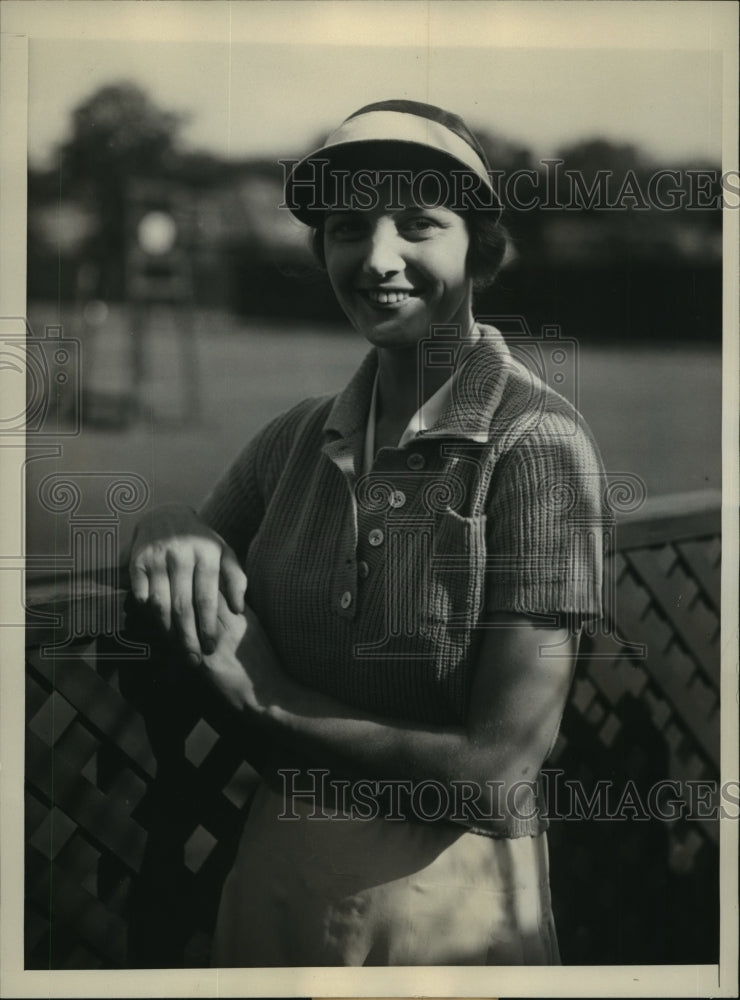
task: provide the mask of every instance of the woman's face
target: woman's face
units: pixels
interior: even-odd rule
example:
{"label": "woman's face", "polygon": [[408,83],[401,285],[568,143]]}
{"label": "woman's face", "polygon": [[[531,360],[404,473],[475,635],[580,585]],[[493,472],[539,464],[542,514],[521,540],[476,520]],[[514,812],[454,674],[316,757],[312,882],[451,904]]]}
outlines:
{"label": "woman's face", "polygon": [[445,207],[425,208],[415,204],[408,188],[402,190],[390,209],[380,197],[378,207],[366,210],[327,213],[324,232],[324,248],[327,271],[338,301],[355,328],[377,347],[409,348],[430,335],[432,325],[458,325],[465,336],[472,323],[472,282],[465,269],[470,234],[462,216]]}

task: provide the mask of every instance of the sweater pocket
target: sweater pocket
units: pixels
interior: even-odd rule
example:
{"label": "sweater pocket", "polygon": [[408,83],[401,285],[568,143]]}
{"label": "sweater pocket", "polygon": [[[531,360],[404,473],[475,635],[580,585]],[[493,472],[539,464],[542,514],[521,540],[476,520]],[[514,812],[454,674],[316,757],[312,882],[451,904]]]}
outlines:
{"label": "sweater pocket", "polygon": [[461,632],[467,636],[474,627],[482,609],[486,561],[486,515],[464,517],[451,509],[435,514],[432,536],[429,615],[429,622],[452,633]]}
{"label": "sweater pocket", "polygon": [[436,514],[432,531],[428,599],[425,611],[429,637],[434,650],[434,683],[438,698],[452,709],[453,716],[461,722],[465,716],[477,640],[476,626],[482,609],[486,559],[486,516],[465,517],[448,510]]}

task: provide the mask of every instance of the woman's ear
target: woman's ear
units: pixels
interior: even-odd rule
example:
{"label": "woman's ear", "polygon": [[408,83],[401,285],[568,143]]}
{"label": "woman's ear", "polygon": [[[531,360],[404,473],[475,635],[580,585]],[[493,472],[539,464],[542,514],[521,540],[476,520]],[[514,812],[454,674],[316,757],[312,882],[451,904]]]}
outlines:
{"label": "woman's ear", "polygon": [[481,284],[481,276],[479,270],[478,254],[476,252],[473,241],[473,235],[471,232],[470,241],[466,255],[465,268],[466,274],[471,283],[473,293],[478,290]]}
{"label": "woman's ear", "polygon": [[321,267],[325,269],[326,265],[324,249],[324,226],[322,225],[312,230],[310,238],[311,247],[314,255]]}

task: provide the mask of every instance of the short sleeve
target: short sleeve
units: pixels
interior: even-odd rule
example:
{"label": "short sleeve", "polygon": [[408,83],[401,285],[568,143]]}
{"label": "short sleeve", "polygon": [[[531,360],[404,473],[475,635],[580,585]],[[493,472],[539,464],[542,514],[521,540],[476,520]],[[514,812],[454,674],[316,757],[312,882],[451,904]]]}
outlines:
{"label": "short sleeve", "polygon": [[232,547],[240,560],[244,562],[250,544],[259,529],[268,502],[276,481],[287,460],[298,429],[313,401],[306,400],[275,418],[262,428],[243,450],[206,497],[199,511],[199,516]]}
{"label": "short sleeve", "polygon": [[259,483],[258,467],[261,450],[261,434],[258,434],[242,451],[207,496],[200,509],[199,516],[233,548],[242,563],[249,545],[259,527],[264,511],[264,502]]}
{"label": "short sleeve", "polygon": [[486,611],[506,610],[532,614],[570,613],[581,619],[602,617],[604,536],[609,524],[605,503],[605,476],[598,450],[583,420],[554,414],[539,421],[536,430],[518,441],[501,459],[493,476],[487,504],[487,554]]}

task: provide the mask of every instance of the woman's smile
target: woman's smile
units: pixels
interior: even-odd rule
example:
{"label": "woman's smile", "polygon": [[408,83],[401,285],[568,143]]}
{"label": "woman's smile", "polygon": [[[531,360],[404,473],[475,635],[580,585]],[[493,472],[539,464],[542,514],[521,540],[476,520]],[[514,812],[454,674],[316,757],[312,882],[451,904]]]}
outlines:
{"label": "woman's smile", "polygon": [[365,211],[328,213],[324,231],[324,248],[328,274],[339,303],[356,329],[377,347],[408,348],[429,337],[434,325],[457,325],[467,331],[472,324],[472,282],[466,264],[470,238],[464,217],[444,206],[427,207],[416,204],[410,196],[404,193],[393,208],[380,207]]}
{"label": "woman's smile", "polygon": [[412,290],[396,289],[376,288],[378,289],[360,289],[360,292],[368,298],[372,304],[383,307],[396,306],[405,303],[412,295]]}

